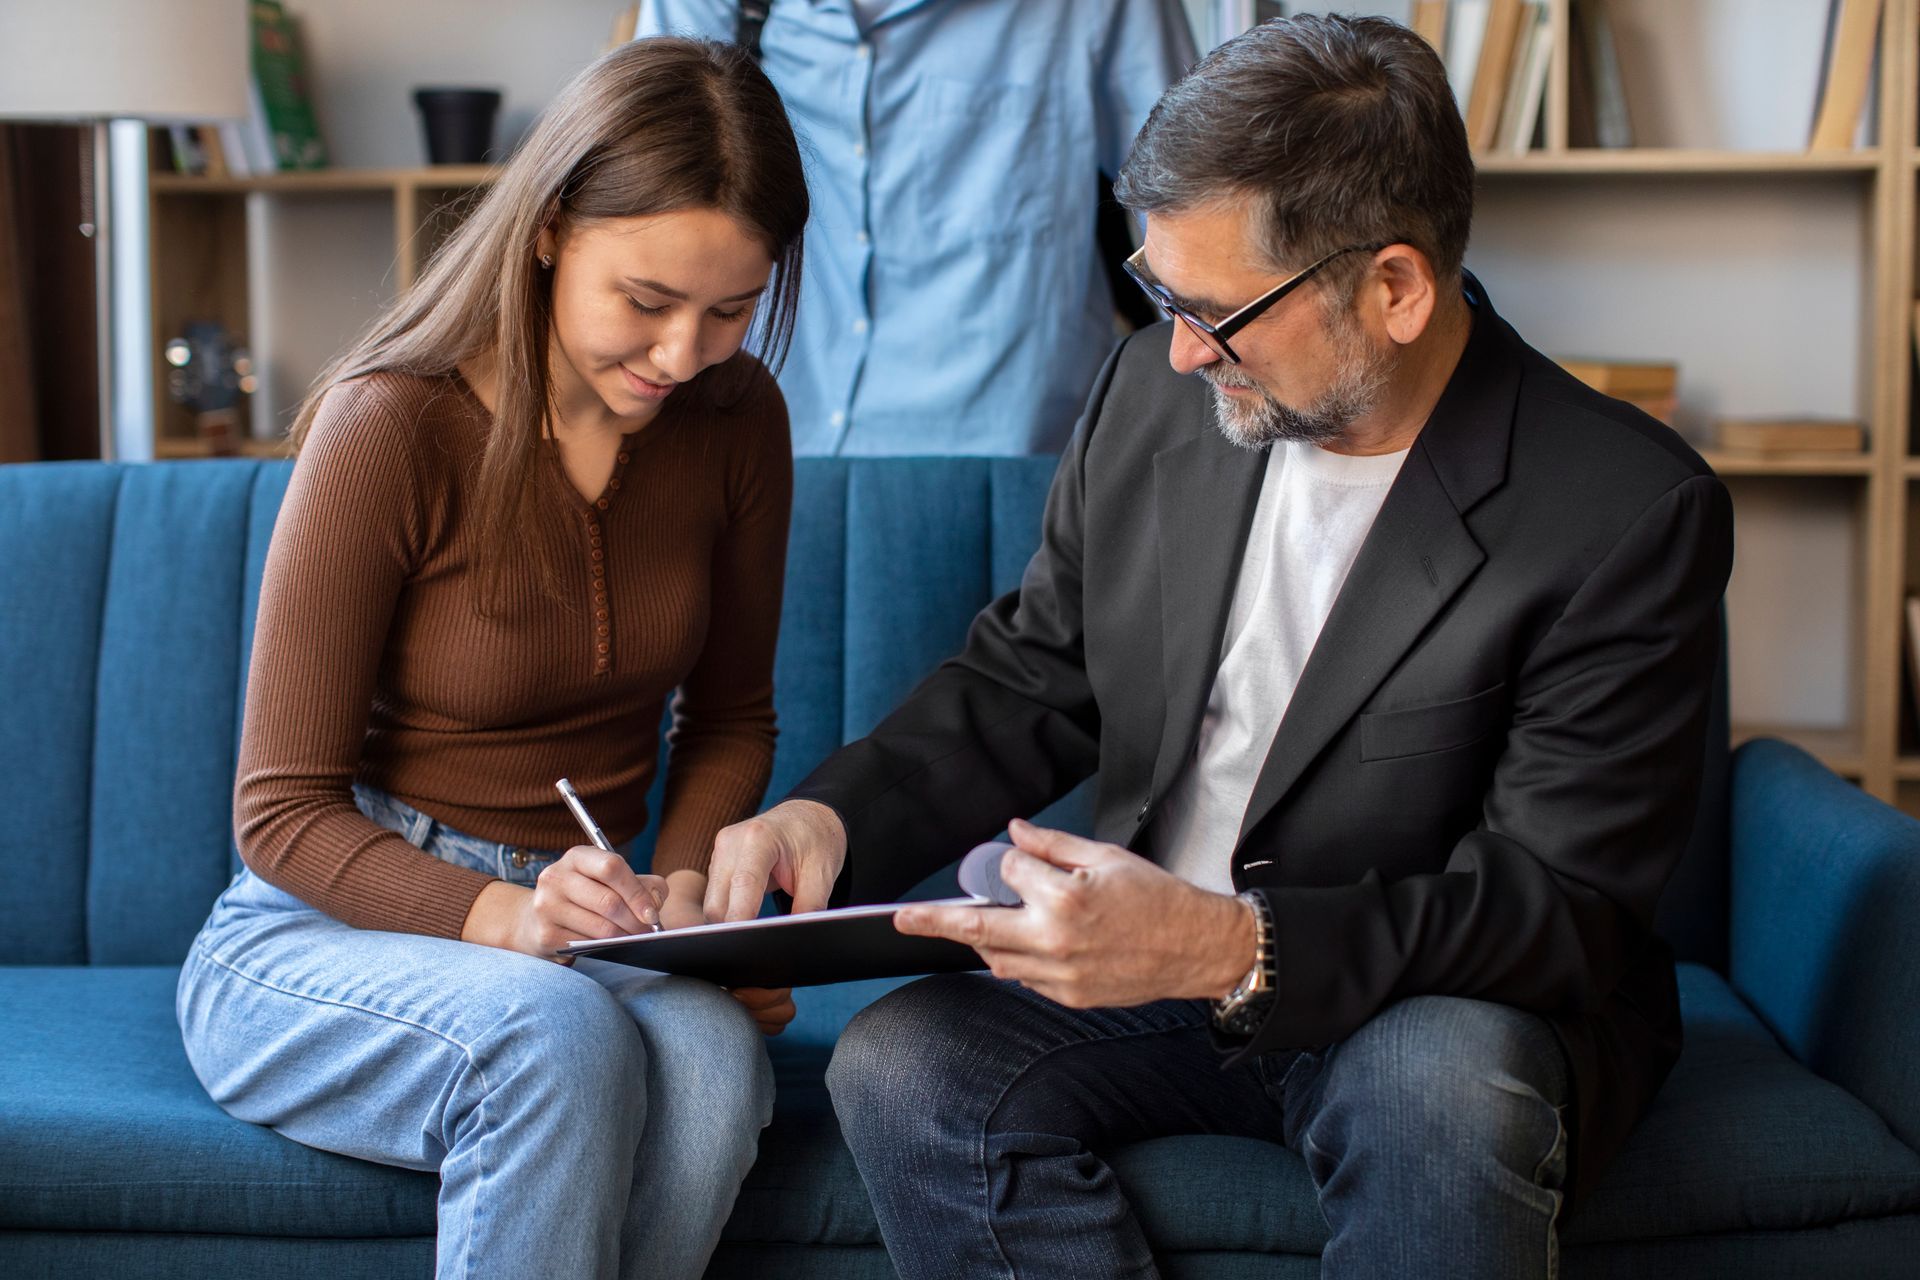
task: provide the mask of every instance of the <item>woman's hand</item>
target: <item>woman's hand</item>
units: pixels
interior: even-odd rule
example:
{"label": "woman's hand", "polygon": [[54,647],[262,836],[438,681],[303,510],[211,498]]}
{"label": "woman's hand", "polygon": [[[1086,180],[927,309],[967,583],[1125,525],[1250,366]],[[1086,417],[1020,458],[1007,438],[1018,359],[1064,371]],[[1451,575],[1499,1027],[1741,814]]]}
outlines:
{"label": "woman's hand", "polygon": [[[707,879],[701,872],[679,869],[667,875],[668,896],[661,910],[662,927],[668,929],[696,926],[708,923],[703,903]],[[797,1012],[790,989],[733,988],[728,991],[749,1011],[764,1035],[779,1035]]]}
{"label": "woman's hand", "polygon": [[514,950],[567,965],[573,958],[556,954],[560,945],[573,940],[600,939],[647,932],[657,923],[669,887],[662,877],[636,874],[623,858],[591,846],[575,846],[541,872],[532,891],[499,880],[485,887],[475,901],[462,932],[462,939]]}

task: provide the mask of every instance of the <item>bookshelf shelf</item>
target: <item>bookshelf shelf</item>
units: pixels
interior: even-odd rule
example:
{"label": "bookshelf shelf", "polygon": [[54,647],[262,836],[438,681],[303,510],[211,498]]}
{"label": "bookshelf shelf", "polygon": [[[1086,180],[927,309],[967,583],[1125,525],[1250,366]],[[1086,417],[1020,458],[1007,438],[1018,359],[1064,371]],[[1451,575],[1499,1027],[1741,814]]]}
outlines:
{"label": "bookshelf shelf", "polygon": [[1895,766],[1895,776],[1902,781],[1920,781],[1920,756],[1907,755],[1899,758]]}
{"label": "bookshelf shelf", "polygon": [[1483,174],[1509,176],[1539,175],[1556,176],[1659,175],[1692,176],[1741,175],[1815,176],[1824,175],[1868,176],[1877,173],[1883,163],[1879,151],[1829,152],[1774,152],[1696,149],[1629,148],[1616,150],[1580,149],[1529,152],[1524,154],[1488,154],[1476,157],[1476,169]]}
{"label": "bookshelf shelf", "polygon": [[155,195],[193,194],[208,195],[363,193],[379,193],[403,190],[450,190],[488,185],[498,173],[497,167],[485,165],[447,165],[394,169],[330,169],[235,178],[210,178],[168,173],[152,174],[150,186]]}
{"label": "bookshelf shelf", "polygon": [[[178,438],[169,437],[155,440],[155,460],[175,460],[216,457],[206,442],[196,438]],[[250,458],[284,458],[288,456],[287,445],[284,440],[267,441],[249,439],[238,442],[238,456]]]}
{"label": "bookshelf shelf", "polygon": [[1875,473],[1875,461],[1869,454],[1853,454],[1834,457],[1809,454],[1785,456],[1760,456],[1736,454],[1702,449],[1700,454],[1720,476],[1815,477],[1853,476],[1865,478]]}

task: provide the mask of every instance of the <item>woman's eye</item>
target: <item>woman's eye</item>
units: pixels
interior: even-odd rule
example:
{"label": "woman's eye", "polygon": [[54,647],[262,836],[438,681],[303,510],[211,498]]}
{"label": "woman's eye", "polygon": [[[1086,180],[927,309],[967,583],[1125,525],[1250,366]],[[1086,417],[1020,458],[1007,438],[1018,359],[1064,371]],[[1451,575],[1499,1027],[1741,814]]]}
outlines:
{"label": "woman's eye", "polygon": [[643,314],[653,316],[665,314],[668,308],[661,306],[652,306],[645,304],[628,295],[627,300],[634,309]]}
{"label": "woman's eye", "polygon": [[744,307],[730,311],[713,310],[712,314],[718,319],[725,322],[735,322],[745,317],[750,309]]}

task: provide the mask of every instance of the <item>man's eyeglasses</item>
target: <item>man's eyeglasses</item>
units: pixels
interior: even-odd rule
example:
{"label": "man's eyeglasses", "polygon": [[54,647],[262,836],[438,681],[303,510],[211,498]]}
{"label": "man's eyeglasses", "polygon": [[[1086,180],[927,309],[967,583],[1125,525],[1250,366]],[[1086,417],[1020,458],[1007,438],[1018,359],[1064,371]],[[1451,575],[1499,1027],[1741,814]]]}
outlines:
{"label": "man's eyeglasses", "polygon": [[1385,245],[1355,245],[1333,251],[1216,323],[1209,322],[1177,302],[1165,286],[1148,279],[1143,272],[1145,245],[1122,262],[1123,269],[1164,313],[1178,319],[1213,353],[1232,365],[1242,363],[1230,344],[1231,337],[1254,321],[1338,257],[1351,252],[1376,252]]}

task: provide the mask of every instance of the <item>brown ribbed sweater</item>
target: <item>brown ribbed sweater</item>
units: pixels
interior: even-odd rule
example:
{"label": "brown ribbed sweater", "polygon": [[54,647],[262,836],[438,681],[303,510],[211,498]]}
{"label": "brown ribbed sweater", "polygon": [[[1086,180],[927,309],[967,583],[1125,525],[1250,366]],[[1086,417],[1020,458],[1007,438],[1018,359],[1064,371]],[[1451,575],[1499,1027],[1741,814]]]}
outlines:
{"label": "brown ribbed sweater", "polygon": [[586,842],[552,786],[564,774],[616,844],[643,829],[664,700],[678,690],[654,872],[705,868],[717,830],[754,812],[769,778],[775,734],[771,684],[793,481],[785,405],[772,378],[755,365],[750,392],[732,409],[715,408],[692,383],[645,428],[624,438],[611,481],[594,503],[558,480],[531,518],[557,522],[576,551],[562,567],[563,603],[543,594],[531,564],[511,573],[494,617],[481,616],[474,483],[491,416],[462,378],[374,374],[329,391],[298,459],[274,529],[262,583],[236,780],[235,823],[240,853],[253,872],[342,921],[359,927],[456,937],[488,876],[438,860],[370,821],[353,804],[355,781],[386,791],[462,832],[527,848],[555,850]]}

